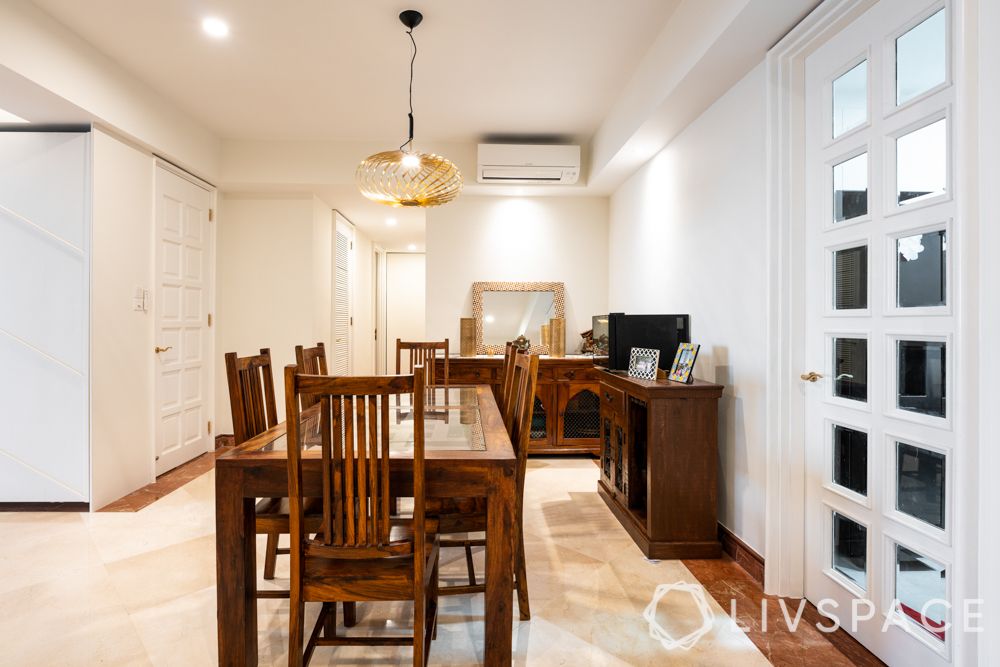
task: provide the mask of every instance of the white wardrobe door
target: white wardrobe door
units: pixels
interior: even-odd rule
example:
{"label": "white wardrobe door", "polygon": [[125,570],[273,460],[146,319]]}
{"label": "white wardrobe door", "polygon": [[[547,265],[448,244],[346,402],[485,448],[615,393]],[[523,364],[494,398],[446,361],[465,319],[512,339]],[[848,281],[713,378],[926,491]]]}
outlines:
{"label": "white wardrobe door", "polygon": [[0,418],[5,428],[0,444],[0,502],[85,502],[89,500],[89,358],[90,160],[89,134],[62,133],[0,132],[0,370]]}

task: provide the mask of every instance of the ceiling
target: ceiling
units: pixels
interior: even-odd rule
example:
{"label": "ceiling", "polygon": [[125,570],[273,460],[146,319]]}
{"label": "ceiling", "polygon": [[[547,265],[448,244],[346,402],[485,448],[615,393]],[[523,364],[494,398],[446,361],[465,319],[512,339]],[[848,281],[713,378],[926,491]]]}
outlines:
{"label": "ceiling", "polygon": [[[487,135],[555,135],[586,141],[596,129],[680,0],[621,0],[587,3],[583,12],[579,0],[426,0],[413,4],[393,0],[276,2],[272,0],[35,0],[35,4],[224,139],[386,141],[390,146],[405,139],[408,66],[411,46],[396,15],[410,6],[424,13],[424,21],[414,32],[419,51],[416,63],[414,95],[417,140],[474,142]],[[225,19],[232,29],[228,38],[214,41],[201,31],[200,20],[210,15]]]}

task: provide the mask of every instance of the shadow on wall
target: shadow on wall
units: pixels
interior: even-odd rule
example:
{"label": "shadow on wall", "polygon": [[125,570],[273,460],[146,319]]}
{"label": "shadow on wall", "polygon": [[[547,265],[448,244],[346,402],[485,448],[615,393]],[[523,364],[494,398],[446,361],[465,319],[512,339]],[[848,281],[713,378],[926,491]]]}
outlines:
{"label": "shadow on wall", "polygon": [[714,382],[724,386],[723,394],[719,402],[718,423],[718,446],[719,452],[718,471],[719,475],[718,494],[718,520],[732,530],[738,531],[740,526],[732,525],[737,513],[737,495],[738,481],[748,476],[747,441],[745,418],[745,408],[743,399],[736,396],[734,392],[732,367],[728,362],[728,347],[713,347],[709,359],[714,365]]}

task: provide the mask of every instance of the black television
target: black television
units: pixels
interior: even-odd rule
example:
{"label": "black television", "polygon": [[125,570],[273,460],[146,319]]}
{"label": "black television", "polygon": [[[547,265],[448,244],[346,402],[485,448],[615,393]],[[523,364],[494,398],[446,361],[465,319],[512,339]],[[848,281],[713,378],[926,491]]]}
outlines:
{"label": "black television", "polygon": [[690,316],[686,314],[668,314],[634,315],[622,313],[610,313],[608,317],[609,357],[608,368],[614,371],[627,371],[629,363],[631,348],[638,347],[656,349],[660,350],[659,367],[665,370],[670,370],[679,343],[690,343]]}

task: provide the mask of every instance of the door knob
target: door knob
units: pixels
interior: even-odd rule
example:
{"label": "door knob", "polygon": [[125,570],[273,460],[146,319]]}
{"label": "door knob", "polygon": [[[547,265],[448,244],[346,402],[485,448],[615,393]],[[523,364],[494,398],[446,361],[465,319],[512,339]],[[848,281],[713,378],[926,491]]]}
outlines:
{"label": "door knob", "polygon": [[154,348],[154,352],[158,354],[162,352],[165,352],[173,348],[170,346],[163,347],[157,346]]}
{"label": "door knob", "polygon": [[808,373],[800,375],[801,380],[810,382],[815,383],[819,379],[823,378],[823,375],[813,371],[808,372]]}

